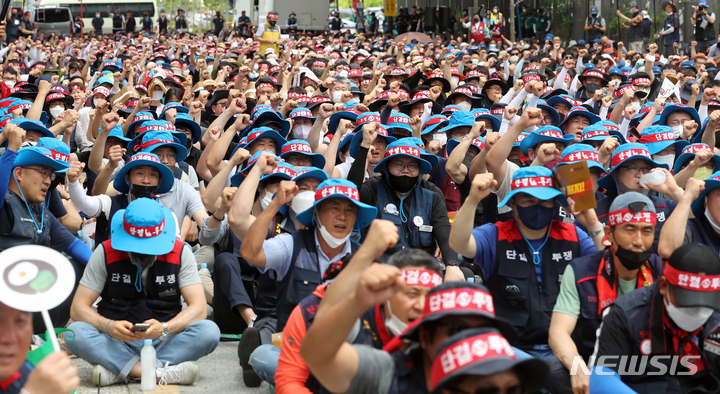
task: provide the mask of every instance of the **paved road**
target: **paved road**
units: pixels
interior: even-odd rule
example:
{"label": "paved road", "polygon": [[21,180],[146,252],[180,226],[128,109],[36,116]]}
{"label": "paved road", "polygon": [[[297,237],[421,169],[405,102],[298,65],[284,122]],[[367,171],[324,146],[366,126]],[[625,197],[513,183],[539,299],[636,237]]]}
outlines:
{"label": "paved road", "polygon": [[[227,393],[246,394],[269,394],[271,391],[268,384],[264,383],[258,388],[248,388],[243,384],[241,370],[237,356],[237,342],[221,342],[214,352],[198,361],[201,375],[199,381],[192,386],[172,386],[158,387],[155,393],[202,393],[223,394]],[[93,394],[98,393],[98,389],[91,386],[91,365],[77,357],[74,362],[78,369],[82,382],[77,394]],[[121,384],[100,388],[100,394],[113,394],[142,393],[139,380],[126,385]]]}

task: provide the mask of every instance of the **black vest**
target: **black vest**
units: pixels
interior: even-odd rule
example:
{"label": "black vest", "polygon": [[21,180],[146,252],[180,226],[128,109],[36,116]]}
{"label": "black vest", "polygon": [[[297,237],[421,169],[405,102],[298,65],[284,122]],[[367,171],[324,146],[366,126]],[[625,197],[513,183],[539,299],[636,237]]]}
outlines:
{"label": "black vest", "polygon": [[32,205],[33,216],[31,217],[27,207],[23,199],[12,191],[8,190],[5,196],[4,210],[10,210],[7,215],[0,216],[3,219],[8,219],[8,216],[12,215],[12,222],[4,224],[2,227],[11,229],[10,231],[0,235],[0,251],[16,246],[29,244],[46,246],[50,246],[50,233],[48,230],[50,218],[49,208],[44,211],[44,222],[42,231],[39,235],[33,221],[33,217],[39,227],[43,221],[43,215],[42,204],[36,204]]}
{"label": "black vest", "polygon": [[715,250],[716,253],[720,253],[720,237],[711,226],[704,214],[688,220],[687,225],[692,232],[694,243],[701,243],[711,247]]}
{"label": "black vest", "polygon": [[[306,297],[310,295],[322,282],[322,273],[320,269],[315,241],[315,228],[296,231],[292,236],[294,245],[293,252],[288,271],[278,285],[277,321],[276,332],[282,331],[293,309]],[[359,248],[357,244],[351,242],[351,254]],[[302,262],[302,266],[313,266],[314,269],[298,268],[298,261]]]}
{"label": "black vest", "polygon": [[702,21],[707,21],[707,14],[702,17],[702,19],[698,18],[695,23],[695,38],[697,41],[706,40],[714,40],[716,37],[714,26],[714,22],[709,24],[709,20],[705,28],[701,28]]}
{"label": "black vest", "polygon": [[423,355],[423,350],[418,347],[416,347],[406,352],[402,351],[396,351],[390,354],[395,363],[395,374],[388,394],[417,394],[428,393],[424,372],[422,359]]}
{"label": "black vest", "polygon": [[113,14],[112,20],[113,22],[113,29],[122,29],[123,27],[123,19],[122,15],[117,14]]}
{"label": "black vest", "polygon": [[493,297],[497,316],[504,318],[516,328],[519,334],[518,347],[531,347],[537,344],[547,344],[550,319],[559,291],[561,277],[567,265],[573,258],[580,257],[580,245],[575,225],[553,220],[549,236],[542,250],[542,284],[538,284],[531,251],[513,219],[508,221],[495,223],[498,232],[494,272],[487,278],[486,283]]}
{"label": "black vest", "polygon": [[13,41],[19,38],[20,32],[19,30],[21,23],[20,19],[11,17],[8,21],[7,30],[8,43],[12,39]]}
{"label": "black vest", "polygon": [[422,249],[433,255],[436,249],[436,243],[431,231],[420,231],[420,227],[415,224],[416,218],[421,218],[423,226],[430,227],[433,205],[433,192],[417,185],[409,198],[405,198],[402,202],[403,206],[408,204],[409,210],[406,223],[401,222],[401,206],[395,205],[397,198],[384,179],[376,182],[378,195],[376,205],[380,214],[380,218],[394,223],[398,228],[399,236],[397,244],[384,253],[388,256],[399,251],[412,248]]}
{"label": "black vest", "polygon": [[[592,254],[576,258],[570,264],[574,272],[576,286],[580,303],[580,315],[572,336],[580,355],[587,361],[592,353],[596,339],[597,330],[600,326],[602,317],[599,313],[598,301],[597,276],[604,253],[609,253],[609,249]],[[648,259],[653,276],[653,282],[654,284],[662,270],[662,261],[660,257],[654,254]]]}
{"label": "black vest", "polygon": [[[663,225],[672,212],[668,204],[668,200],[667,199],[650,194],[646,195],[654,204],[657,216],[657,221],[655,227],[655,239],[651,250],[655,255],[657,252],[657,248],[660,237],[660,233]],[[609,197],[601,200],[596,200],[597,207],[595,209],[598,219],[603,224],[607,226],[609,209],[615,198]]]}
{"label": "black vest", "polygon": [[96,223],[95,244],[98,245],[110,239],[110,234],[111,230],[110,226],[111,220],[115,213],[122,209],[126,209],[129,204],[128,194],[119,194],[111,197],[111,206],[109,218],[101,211],[97,218]]}
{"label": "black vest", "polygon": [[17,376],[12,376],[4,381],[0,382],[0,384],[6,385],[4,388],[0,386],[0,391],[4,394],[20,394],[22,391],[22,389],[25,385],[30,374],[34,370],[34,366],[30,362],[26,360],[22,365],[18,371],[19,375]]}
{"label": "black vest", "polygon": [[159,31],[167,30],[168,19],[166,18],[159,18],[158,21],[158,27]]}
{"label": "black vest", "polygon": [[[586,24],[589,26],[595,25],[602,28],[601,24],[604,18],[600,17],[593,17],[591,16],[587,18]],[[603,36],[602,32],[596,29],[588,30],[588,41],[591,42],[595,39],[599,39]]]}
{"label": "black vest", "polygon": [[[651,355],[673,355],[672,336],[668,328],[663,325],[663,298],[659,293],[657,284],[634,291],[619,298],[609,308],[620,308],[624,313],[627,319],[630,337],[631,355],[640,357],[645,354],[641,350],[651,351]],[[706,340],[711,340],[715,337],[720,337],[718,327],[720,323],[720,313],[714,312],[696,338],[702,355],[707,360],[713,374],[706,374],[691,381],[687,377],[657,374],[659,370],[655,365],[662,364],[666,366],[666,371],[670,371],[672,361],[668,358],[654,360],[645,364],[645,373],[639,376],[621,376],[623,382],[638,393],[693,393],[690,389],[697,385],[699,380],[710,380],[709,387],[715,386],[715,389],[705,392],[718,392],[718,380],[712,376],[720,371],[720,356],[707,350]],[[639,370],[640,366],[636,364],[635,371]],[[677,368],[682,369],[679,362]]]}
{"label": "black vest", "polygon": [[109,240],[102,243],[105,252],[107,275],[105,285],[101,294],[102,299],[98,305],[98,313],[107,318],[115,320],[127,320],[134,323],[140,323],[152,318],[162,322],[167,322],[176,316],[182,309],[180,289],[178,281],[181,268],[181,252],[185,244],[179,240],[175,240],[175,246],[171,252],[162,256],[157,256],[155,261],[148,270],[147,279],[142,285],[142,291],[138,292],[135,286],[135,281],[138,274],[137,263],[130,260],[129,253],[114,250]]}

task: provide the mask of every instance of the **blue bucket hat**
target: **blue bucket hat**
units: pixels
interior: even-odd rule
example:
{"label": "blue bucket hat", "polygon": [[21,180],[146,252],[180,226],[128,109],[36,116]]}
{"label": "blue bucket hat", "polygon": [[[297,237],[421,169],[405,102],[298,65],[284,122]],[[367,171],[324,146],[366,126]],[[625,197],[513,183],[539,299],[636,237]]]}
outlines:
{"label": "blue bucket hat", "polygon": [[420,174],[427,174],[431,171],[432,167],[431,163],[423,157],[426,153],[424,149],[419,147],[415,144],[408,142],[403,139],[394,142],[388,145],[383,159],[379,162],[375,168],[379,172],[383,172],[386,170],[385,166],[392,158],[401,156],[414,158],[419,161],[420,170]]}
{"label": "blue bucket hat", "polygon": [[135,114],[130,124],[127,129],[127,135],[128,137],[132,135],[132,131],[136,126],[141,125],[146,121],[155,121],[155,118],[152,112],[142,111]]}
{"label": "blue bucket hat", "polygon": [[131,140],[130,138],[126,138],[123,134],[122,126],[118,125],[112,129],[108,135],[108,138],[116,138],[122,141],[123,143],[122,142],[123,147],[126,147],[127,145]]}
{"label": "blue bucket hat", "polygon": [[568,146],[562,151],[561,162],[557,164],[555,168],[557,168],[564,165],[576,163],[582,161],[586,161],[589,168],[595,168],[599,169],[601,175],[606,171],[599,160],[599,153],[590,145],[579,143]]}
{"label": "blue bucket hat", "polygon": [[421,131],[421,136],[428,134],[435,130],[439,128],[442,129],[449,124],[449,120],[446,116],[442,115],[433,115],[428,118],[423,125]]}
{"label": "blue bucket hat", "polygon": [[132,168],[139,166],[148,166],[153,167],[159,171],[160,175],[160,181],[158,185],[158,194],[164,194],[171,190],[174,183],[174,175],[172,170],[161,162],[155,154],[147,152],[140,152],[129,158],[128,162],[120,168],[113,182],[113,187],[118,191],[125,194],[129,193],[130,189],[130,185],[125,181],[125,175],[129,175]]}
{"label": "blue bucket hat", "polygon": [[178,113],[175,120],[175,125],[183,125],[189,127],[192,131],[192,142],[194,143],[200,141],[201,137],[201,128],[199,124],[193,120],[188,114],[182,113]]}
{"label": "blue bucket hat", "polygon": [[66,173],[71,164],[56,159],[55,156],[51,150],[45,147],[33,146],[30,146],[19,149],[12,168],[34,165],[46,166],[52,168],[54,172]]}
{"label": "blue bucket hat", "polygon": [[388,126],[387,124],[388,131],[391,135],[395,133],[395,131],[401,129],[406,131],[412,135],[413,131],[409,123],[411,119],[410,116],[400,112],[391,115],[388,119]]}
{"label": "blue bucket hat", "polygon": [[612,175],[624,163],[628,161],[639,159],[647,161],[654,168],[659,167],[669,170],[669,166],[667,164],[658,162],[652,159],[652,157],[649,151],[645,145],[640,143],[628,143],[622,145],[615,149],[610,162],[611,168],[607,173],[598,180],[598,186],[599,186],[607,190],[616,190],[617,186],[615,180]]}
{"label": "blue bucket hat", "polygon": [[177,114],[178,114],[182,113],[187,114],[189,113],[189,109],[181,104],[176,102],[172,102],[164,106],[158,118],[160,120],[164,120],[165,118],[165,113],[170,110],[173,109],[177,110]]}
{"label": "blue bucket hat", "polygon": [[176,224],[172,212],[168,209],[161,206],[159,202],[148,198],[140,198],[131,202],[126,208],[115,213],[111,222],[111,244],[112,248],[119,251],[158,256],[170,253],[176,245]]}
{"label": "blue bucket hat", "polygon": [[457,105],[452,104],[444,106],[441,111],[441,115],[447,116],[451,116],[452,114],[456,112],[463,111],[463,109]]}
{"label": "blue bucket hat", "polygon": [[322,169],[325,165],[326,161],[323,155],[318,153],[313,153],[311,146],[307,141],[297,139],[286,142],[283,146],[281,150],[280,157],[284,159],[291,154],[295,153],[304,155],[309,157],[312,161],[312,166]]}
{"label": "blue bucket hat", "polygon": [[309,178],[317,179],[321,181],[321,182],[329,179],[327,173],[323,170],[319,168],[315,167],[299,167],[295,176],[291,179],[296,182],[302,179]]}
{"label": "blue bucket hat", "polygon": [[8,122],[14,124],[23,129],[27,131],[36,131],[42,133],[46,137],[52,138],[56,138],[54,134],[42,123],[40,121],[28,119],[24,117],[20,117],[13,119]]}
{"label": "blue bucket hat", "polygon": [[518,169],[512,176],[511,189],[503,200],[498,205],[499,208],[507,205],[511,198],[518,193],[525,193],[542,200],[558,199],[563,206],[567,206],[567,201],[565,195],[557,188],[553,177],[553,173],[550,169],[539,166],[532,166]]}
{"label": "blue bucket hat", "polygon": [[[683,166],[689,161],[693,159],[698,151],[703,150],[708,150],[713,152],[713,150],[709,145],[702,143],[696,143],[689,145],[685,146],[681,153],[675,160],[673,168],[673,174],[677,174],[681,171]],[[713,154],[712,161],[714,170],[720,170],[720,155],[716,154]]]}
{"label": "blue bucket hat", "polygon": [[359,193],[354,183],[343,179],[328,179],[320,184],[315,193],[315,201],[312,207],[296,215],[297,220],[306,227],[314,227],[315,208],[324,200],[335,197],[348,199],[357,206],[357,213],[354,228],[359,230],[370,225],[373,220],[377,217],[377,208],[360,202]]}
{"label": "blue bucket hat", "polygon": [[522,141],[530,135],[530,133],[528,132],[522,132],[516,139],[514,143],[513,144],[513,148],[517,147],[518,148],[522,147],[521,146]]}
{"label": "blue bucket hat", "polygon": [[[448,156],[450,155],[455,148],[459,145],[461,141],[456,139],[449,139],[446,146],[446,152]],[[471,146],[478,148],[481,151],[485,148],[485,139],[479,136],[472,140]]]}
{"label": "blue bucket hat", "polygon": [[339,154],[344,148],[346,146],[352,142],[353,137],[357,134],[353,133],[349,133],[344,136],[340,142],[338,147],[336,156],[336,160],[339,160]]}
{"label": "blue bucket hat", "polygon": [[553,106],[559,103],[565,104],[571,107],[571,109],[574,105],[575,99],[570,96],[565,94],[560,94],[562,95],[558,95],[548,98],[546,101],[548,105]]}
{"label": "blue bucket hat", "polygon": [[692,211],[695,217],[700,217],[704,215],[705,209],[705,198],[709,193],[711,191],[719,187],[720,187],[720,171],[713,173],[709,178],[705,180],[705,188],[693,202],[691,206]]}
{"label": "blue bucket hat", "polygon": [[276,145],[276,152],[273,153],[277,154],[281,149],[281,147],[288,141],[283,137],[276,131],[268,127],[259,127],[254,129],[244,137],[248,138],[247,139],[246,146],[248,146],[260,138],[269,138],[273,139]]}
{"label": "blue bucket hat", "polygon": [[297,173],[297,169],[292,165],[286,162],[278,161],[277,166],[271,173],[261,176],[259,180],[262,182],[263,181],[270,178],[279,178],[282,180],[292,180]]}
{"label": "blue bucket hat", "polygon": [[63,166],[64,164],[68,164],[68,168],[57,170],[54,172],[61,173],[66,173],[69,168],[70,150],[67,144],[56,138],[43,137],[38,140],[37,147],[43,147],[48,149],[51,153],[54,160],[58,161],[60,166]]}
{"label": "blue bucket hat", "polygon": [[330,117],[329,123],[327,129],[333,136],[336,131],[339,124],[340,120],[345,119],[355,122],[360,113],[357,111],[344,110],[346,111],[341,111],[333,113]]}
{"label": "blue bucket hat", "polygon": [[[492,115],[490,111],[486,109],[480,110],[482,111],[473,110],[474,115],[476,121],[482,119],[486,119],[492,121],[492,131],[499,131],[501,124],[501,120],[494,115]],[[488,131],[486,128],[485,135]]]}
{"label": "blue bucket hat", "polygon": [[601,142],[610,137],[614,137],[622,144],[627,142],[619,131],[610,131],[601,123],[593,124],[583,129],[581,136],[581,143],[588,141],[601,141]]}
{"label": "blue bucket hat", "polygon": [[[552,125],[558,125],[560,122],[560,118],[558,113],[557,110],[544,100],[539,99],[537,103],[537,108],[547,110],[552,118]],[[500,122],[500,120],[498,120],[498,125]],[[499,125],[498,128],[499,130]]]}
{"label": "blue bucket hat", "polygon": [[655,125],[644,128],[638,141],[638,142],[646,145],[651,155],[657,154],[665,149],[674,145],[677,157],[679,156],[683,148],[689,144],[686,140],[676,140],[672,128],[668,126]]}
{"label": "blue bucket hat", "polygon": [[694,107],[690,107],[684,104],[677,103],[673,104],[666,105],[662,112],[660,115],[659,125],[667,125],[667,119],[670,114],[674,112],[680,111],[688,113],[699,127],[702,123],[699,116],[697,111]]}
{"label": "blue bucket hat", "polygon": [[312,112],[308,109],[304,107],[299,107],[290,112],[287,119],[304,118],[309,119],[313,121],[313,123],[316,119],[316,117],[312,115]]}
{"label": "blue bucket hat", "polygon": [[567,113],[564,119],[558,126],[559,128],[564,130],[563,128],[569,120],[573,117],[582,115],[588,118],[591,124],[597,123],[601,121],[601,118],[597,115],[589,111],[585,107],[581,106],[575,106],[570,109]]}
{"label": "blue bucket hat", "polygon": [[543,126],[531,132],[520,144],[520,150],[527,156],[529,148],[535,147],[539,144],[547,142],[562,142],[566,147],[574,140],[575,136],[573,135],[564,135],[558,127],[552,126]]}
{"label": "blue bucket hat", "polygon": [[[359,130],[362,134],[362,126],[367,123],[375,122],[382,123],[380,115],[378,112],[364,112],[357,116],[355,123],[356,125],[352,132],[353,133],[357,133]],[[387,131],[390,132],[390,130]]]}
{"label": "blue bucket hat", "polygon": [[[132,147],[133,151],[153,152],[154,150],[163,146],[167,146],[175,149],[176,153],[176,161],[179,162],[183,161],[189,155],[186,147],[178,142],[169,131],[150,131],[144,133],[139,136],[142,140],[141,144],[137,144]],[[132,141],[137,143],[137,140]]]}
{"label": "blue bucket hat", "polygon": [[263,152],[271,153],[275,158],[277,162],[281,162],[279,157],[274,152],[263,150],[264,151],[259,151],[252,155],[250,159],[246,163],[245,167],[230,177],[231,182],[231,186],[236,187],[240,185],[244,180],[247,175]]}
{"label": "blue bucket hat", "polygon": [[[168,132],[172,134],[176,142],[184,145],[187,138],[184,133],[176,133],[173,125],[165,121],[144,121],[138,131],[138,135],[135,138],[131,139],[127,146],[128,151],[133,152],[135,151],[135,146],[142,143],[143,135],[150,132]],[[177,134],[182,134],[182,139],[181,137]]]}
{"label": "blue bucket hat", "polygon": [[609,75],[610,77],[617,76],[621,77],[622,82],[625,82],[627,78],[623,73],[620,68],[616,67],[612,67],[609,71]]}
{"label": "blue bucket hat", "polygon": [[449,119],[449,124],[437,132],[444,133],[450,131],[455,128],[460,127],[472,127],[475,121],[475,117],[472,112],[468,111],[464,111],[460,110],[453,113]]}
{"label": "blue bucket hat", "polygon": [[284,139],[288,134],[290,130],[290,122],[282,118],[279,113],[275,111],[269,106],[262,105],[264,106],[258,106],[252,110],[251,123],[243,132],[243,136],[245,136],[260,128],[269,128],[264,126],[271,122],[278,123],[281,127],[280,131],[275,131]]}
{"label": "blue bucket hat", "polygon": [[[361,128],[353,137],[350,143],[349,153],[351,157],[356,157],[358,153],[363,137],[363,132]],[[378,137],[386,138],[385,139],[388,145],[398,140],[392,136],[391,136],[385,125],[380,124],[376,139]]]}

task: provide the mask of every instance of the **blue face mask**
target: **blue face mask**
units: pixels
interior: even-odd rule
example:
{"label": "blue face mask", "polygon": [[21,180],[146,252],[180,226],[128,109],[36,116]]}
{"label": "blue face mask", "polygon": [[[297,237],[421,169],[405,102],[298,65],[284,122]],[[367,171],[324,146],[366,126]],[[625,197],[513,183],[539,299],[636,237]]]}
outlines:
{"label": "blue face mask", "polygon": [[539,230],[548,226],[553,218],[554,212],[554,207],[546,207],[538,203],[534,205],[526,207],[522,207],[516,204],[516,215],[525,226],[533,230]]}

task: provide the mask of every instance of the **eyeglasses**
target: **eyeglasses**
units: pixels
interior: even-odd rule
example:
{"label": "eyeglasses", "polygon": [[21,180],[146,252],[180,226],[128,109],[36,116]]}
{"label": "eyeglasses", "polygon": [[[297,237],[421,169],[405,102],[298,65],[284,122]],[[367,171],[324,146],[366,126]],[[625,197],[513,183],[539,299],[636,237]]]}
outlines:
{"label": "eyeglasses", "polygon": [[490,87],[485,90],[490,90],[494,92],[502,92],[502,88],[501,87],[497,85],[494,85]]}
{"label": "eyeglasses", "polygon": [[177,156],[177,154],[173,153],[168,153],[162,154],[158,153],[156,154],[161,161],[166,159],[169,160],[171,160],[169,159],[175,160]]}
{"label": "eyeglasses", "polygon": [[684,123],[691,120],[692,119],[677,119],[679,120],[675,120],[669,121],[667,122],[667,126],[674,127],[681,125],[684,125]]}
{"label": "eyeglasses", "polygon": [[39,172],[43,178],[44,179],[50,178],[51,181],[55,181],[56,175],[51,169],[47,169],[31,167],[21,167],[23,168],[33,170]]}
{"label": "eyeglasses", "polygon": [[389,164],[398,172],[402,172],[406,167],[410,172],[414,172],[419,171],[419,163],[415,161],[407,162],[409,163],[404,163],[400,161],[394,161]]}
{"label": "eyeglasses", "polygon": [[635,175],[637,175],[642,172],[644,174],[649,173],[652,169],[652,167],[629,166],[622,166],[619,168],[626,168],[630,174]]}
{"label": "eyeglasses", "polygon": [[544,116],[543,119],[545,124],[552,124],[552,120],[553,120],[552,116],[547,115],[549,116]]}

